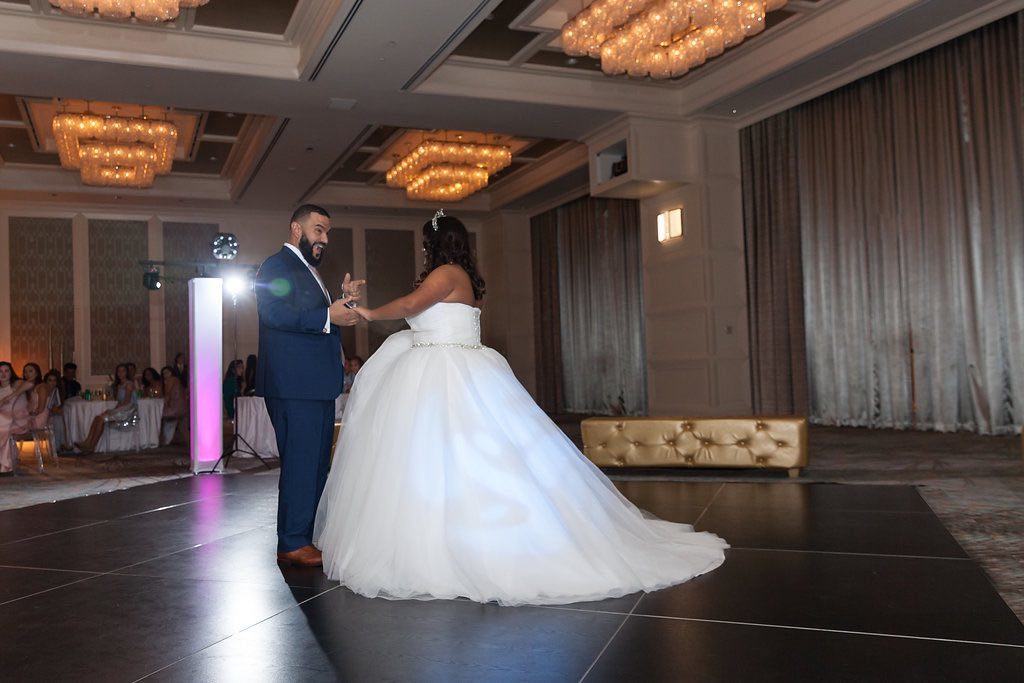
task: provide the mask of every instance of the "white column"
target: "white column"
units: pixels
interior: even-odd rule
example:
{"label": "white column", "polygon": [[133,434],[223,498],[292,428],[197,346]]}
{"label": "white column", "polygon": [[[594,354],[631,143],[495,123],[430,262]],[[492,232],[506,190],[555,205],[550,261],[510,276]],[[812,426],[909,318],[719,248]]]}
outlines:
{"label": "white column", "polygon": [[[352,233],[353,237],[353,279],[365,279],[366,273],[365,228],[361,227],[353,227]],[[360,323],[355,326],[356,349],[354,351],[345,349],[346,356],[354,353],[365,360],[369,355],[369,342],[368,327],[366,323]],[[362,303],[365,305],[365,298]]]}
{"label": "white column", "polygon": [[77,376],[84,389],[92,386],[90,311],[90,276],[88,219],[84,214],[76,214],[72,219],[72,258],[73,266],[74,346],[73,360],[78,365]]}
{"label": "white column", "polygon": [[[165,294],[163,288],[149,293],[150,343],[150,365],[159,371],[166,358],[165,309]],[[148,221],[148,259],[154,261],[163,261],[163,224],[160,218],[153,216]]]}
{"label": "white column", "polygon": [[221,457],[223,449],[223,433],[221,376],[223,345],[222,340],[223,281],[219,278],[195,278],[189,281],[189,383],[190,405],[190,449],[193,474],[211,470]]}

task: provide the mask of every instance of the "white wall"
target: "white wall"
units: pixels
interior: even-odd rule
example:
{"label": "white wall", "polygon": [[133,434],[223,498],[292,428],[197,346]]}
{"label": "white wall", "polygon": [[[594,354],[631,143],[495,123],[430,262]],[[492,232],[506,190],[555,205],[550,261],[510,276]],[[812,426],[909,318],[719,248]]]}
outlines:
{"label": "white wall", "polygon": [[[686,131],[700,150],[696,175],[683,186],[641,201],[648,377],[649,414],[698,416],[751,413],[741,181],[738,131],[730,126],[702,124]],[[666,243],[657,242],[657,213],[681,206],[684,210],[684,238]]]}
{"label": "white wall", "polygon": [[[686,147],[697,151],[696,157],[679,160],[686,184],[641,201],[641,220],[649,413],[665,415],[745,415],[751,413],[741,181],[738,131],[732,125],[680,123],[677,130]],[[506,355],[518,377],[531,392],[535,389],[532,271],[529,217],[555,206],[546,204],[521,213],[494,212],[483,222],[483,231],[491,242],[481,261],[488,281],[488,300],[483,327],[489,343]],[[656,213],[681,206],[685,212],[685,237],[677,242],[658,244]]]}
{"label": "white wall", "polygon": [[484,220],[480,234],[487,237],[482,245],[478,236],[479,266],[488,286],[482,318],[483,342],[505,356],[518,379],[531,394],[535,394],[536,381],[534,340],[533,294],[530,224],[530,215],[522,212],[500,211],[493,213]]}

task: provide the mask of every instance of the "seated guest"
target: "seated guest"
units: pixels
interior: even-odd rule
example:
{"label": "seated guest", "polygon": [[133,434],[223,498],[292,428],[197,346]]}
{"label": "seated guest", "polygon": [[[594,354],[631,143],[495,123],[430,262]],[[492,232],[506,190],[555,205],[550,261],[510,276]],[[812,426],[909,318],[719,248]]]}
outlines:
{"label": "seated guest", "polygon": [[81,384],[76,380],[77,370],[77,365],[72,362],[64,363],[63,370],[63,376],[59,385],[61,401],[65,401],[69,398],[75,397],[81,395]]}
{"label": "seated guest", "polygon": [[171,366],[165,366],[161,371],[163,381],[164,403],[162,418],[163,423],[173,431],[164,439],[162,428],[161,445],[170,444],[175,435],[184,430],[180,429],[188,414],[188,394],[179,377],[176,368]]}
{"label": "seated guest", "polygon": [[172,366],[176,371],[176,375],[183,386],[187,389],[188,385],[188,371],[187,356],[182,352],[178,352],[175,356],[173,365]]}
{"label": "seated guest", "polygon": [[45,430],[49,422],[49,405],[52,400],[51,394],[56,391],[56,385],[52,386],[43,378],[40,367],[34,363],[27,363],[23,370],[23,377],[27,380],[35,377],[35,383],[32,389],[28,394],[28,407],[30,418],[30,427],[31,431]]}
{"label": "seated guest", "polygon": [[146,367],[142,373],[142,383],[141,392],[143,396],[147,397],[158,398],[163,396],[163,382],[160,374],[153,367]]}
{"label": "seated guest", "polygon": [[345,360],[343,389],[343,393],[349,393],[353,382],[357,373],[361,369],[363,362],[362,358],[358,355],[354,355]]}
{"label": "seated guest", "polygon": [[31,429],[26,395],[35,385],[18,378],[10,362],[2,361],[0,365],[0,476],[12,476],[17,465],[19,451],[11,436],[26,433]]}
{"label": "seated guest", "polygon": [[246,358],[242,392],[242,396],[255,396],[255,383],[257,364],[257,356],[254,354],[249,354]]}
{"label": "seated guest", "polygon": [[241,360],[236,359],[230,362],[224,378],[222,387],[224,408],[228,418],[233,420],[235,415],[235,399],[241,395],[241,385],[243,377],[244,366]]}
{"label": "seated guest", "polygon": [[[52,380],[49,373],[40,380],[28,394],[29,426],[31,433],[44,433],[49,429],[51,421],[51,408],[60,402],[59,393],[57,389],[57,377],[55,371]],[[25,367],[22,375],[26,377],[40,377],[41,368],[34,363],[29,363]],[[48,439],[52,454],[57,448],[56,432],[53,432],[52,441]]]}
{"label": "seated guest", "polygon": [[126,364],[120,364],[116,367],[115,374],[114,393],[117,403],[115,407],[98,415],[94,418],[87,436],[81,443],[76,445],[83,453],[88,454],[94,452],[108,422],[115,422],[124,421],[130,418],[132,413],[137,410],[137,394],[135,384],[128,376],[128,369]]}
{"label": "seated guest", "polygon": [[44,382],[51,390],[46,404],[49,417],[49,426],[53,433],[54,441],[54,447],[58,450],[66,450],[71,445],[66,443],[66,433],[63,415],[63,407],[59,389],[61,374],[57,369],[51,369],[44,377]]}
{"label": "seated guest", "polygon": [[137,373],[137,367],[135,363],[129,361],[125,363],[127,370],[128,375],[128,379],[137,384],[138,386]]}

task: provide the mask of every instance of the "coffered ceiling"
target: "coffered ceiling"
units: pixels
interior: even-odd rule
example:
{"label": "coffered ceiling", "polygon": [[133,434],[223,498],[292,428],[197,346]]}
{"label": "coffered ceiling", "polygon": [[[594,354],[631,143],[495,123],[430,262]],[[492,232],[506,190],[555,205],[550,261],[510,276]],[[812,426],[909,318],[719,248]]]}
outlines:
{"label": "coffered ceiling", "polygon": [[75,173],[59,168],[47,122],[59,99],[170,107],[188,122],[172,171],[147,190],[116,190],[121,202],[286,209],[302,201],[376,209],[423,210],[383,182],[384,170],[402,149],[439,131],[486,134],[514,142],[513,164],[491,180],[489,188],[463,201],[464,211],[483,211],[522,204],[550,188],[581,180],[586,157],[583,142],[594,130],[626,114],[685,121],[711,118],[741,127],[1023,8],[1024,0],[792,0],[768,17],[766,30],[680,78],[663,81],[603,75],[595,59],[567,56],[559,50],[559,26],[585,4],[579,0],[447,0],[443,2],[346,0],[214,0],[161,26],[62,16],[45,0],[0,0],[0,201],[46,197],[48,201],[107,202],[115,191],[83,186]]}

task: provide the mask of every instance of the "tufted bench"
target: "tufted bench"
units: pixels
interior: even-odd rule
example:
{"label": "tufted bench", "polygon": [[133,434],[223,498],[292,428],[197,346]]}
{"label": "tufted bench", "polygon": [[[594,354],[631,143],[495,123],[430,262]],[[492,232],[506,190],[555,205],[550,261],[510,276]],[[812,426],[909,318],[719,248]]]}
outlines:
{"label": "tufted bench", "polygon": [[715,468],[787,468],[790,477],[797,477],[801,468],[808,464],[806,417],[782,417],[728,417],[706,418],[672,417],[598,417],[584,419],[581,424],[584,453],[596,465],[604,467],[692,467]]}

